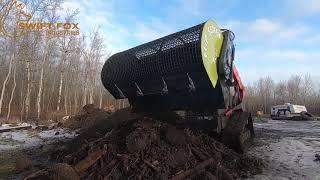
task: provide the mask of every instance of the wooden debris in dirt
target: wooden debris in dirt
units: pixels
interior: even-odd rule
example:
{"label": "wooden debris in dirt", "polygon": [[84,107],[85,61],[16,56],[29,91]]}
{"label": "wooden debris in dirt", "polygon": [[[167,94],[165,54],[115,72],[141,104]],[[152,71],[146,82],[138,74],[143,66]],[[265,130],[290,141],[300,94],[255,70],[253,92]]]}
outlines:
{"label": "wooden debris in dirt", "polygon": [[17,172],[22,172],[24,170],[28,169],[32,167],[33,163],[31,159],[27,157],[21,157],[23,158],[19,158],[16,162],[16,163],[15,167]]}
{"label": "wooden debris in dirt", "polygon": [[171,179],[173,180],[182,180],[193,174],[197,173],[195,172],[200,172],[205,168],[214,162],[214,160],[215,159],[212,158],[208,159],[202,162],[195,167],[195,168],[187,170],[176,175]]}
{"label": "wooden debris in dirt", "polygon": [[31,174],[30,174],[23,179],[24,180],[33,180],[44,179],[48,179],[49,175],[49,171],[48,173],[47,169],[42,169],[44,170],[40,170]]}
{"label": "wooden debris in dirt", "polygon": [[44,179],[61,180],[80,180],[80,177],[76,171],[70,165],[63,163],[57,163],[47,168],[33,173],[24,178],[24,180],[40,180]]}
{"label": "wooden debris in dirt", "polygon": [[[122,120],[122,122],[107,131],[103,131],[100,129],[98,135],[94,129],[90,129],[90,132],[85,132],[79,136],[82,140],[78,140],[69,144],[79,143],[73,151],[69,149],[53,151],[51,155],[52,159],[61,163],[68,163],[73,170],[79,175],[81,179],[95,179],[99,180],[108,179],[199,179],[235,179],[249,176],[251,174],[260,173],[262,169],[261,164],[255,159],[242,155],[236,153],[207,135],[200,132],[192,131],[188,129],[178,128],[170,124],[150,118],[143,118],[137,119],[138,116],[128,116],[126,121]],[[118,114],[114,117],[121,119],[121,114]],[[114,119],[110,119],[108,123],[115,121]]]}
{"label": "wooden debris in dirt", "polygon": [[97,149],[97,150],[91,153],[84,159],[77,163],[74,167],[75,170],[79,173],[81,173],[85,171],[94,164],[102,157],[103,153],[104,152],[100,149]]}

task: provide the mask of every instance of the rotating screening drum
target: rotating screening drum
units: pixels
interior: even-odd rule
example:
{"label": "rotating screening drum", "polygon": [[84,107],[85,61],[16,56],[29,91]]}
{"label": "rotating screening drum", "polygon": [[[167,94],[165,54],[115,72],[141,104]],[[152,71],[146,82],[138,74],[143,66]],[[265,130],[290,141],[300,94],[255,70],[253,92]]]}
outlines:
{"label": "rotating screening drum", "polygon": [[220,29],[214,21],[210,20],[209,21],[179,32],[113,55],[106,61],[102,70],[101,76],[103,84],[110,93],[117,99],[128,98],[130,103],[136,110],[143,111],[149,111],[162,109],[175,110],[190,110],[203,111],[207,109],[212,109],[224,107],[223,86],[219,81],[218,72],[218,62],[224,38]]}

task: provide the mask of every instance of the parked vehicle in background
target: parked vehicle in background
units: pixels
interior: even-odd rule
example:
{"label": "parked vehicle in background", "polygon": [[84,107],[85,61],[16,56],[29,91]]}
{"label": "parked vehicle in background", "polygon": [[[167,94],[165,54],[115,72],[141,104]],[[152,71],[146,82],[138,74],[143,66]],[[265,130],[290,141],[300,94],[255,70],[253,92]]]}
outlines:
{"label": "parked vehicle in background", "polygon": [[316,120],[316,118],[314,116],[307,112],[307,110],[305,106],[301,105],[295,105],[288,103],[283,104],[285,105],[280,105],[272,106],[271,109],[271,118],[274,120]]}

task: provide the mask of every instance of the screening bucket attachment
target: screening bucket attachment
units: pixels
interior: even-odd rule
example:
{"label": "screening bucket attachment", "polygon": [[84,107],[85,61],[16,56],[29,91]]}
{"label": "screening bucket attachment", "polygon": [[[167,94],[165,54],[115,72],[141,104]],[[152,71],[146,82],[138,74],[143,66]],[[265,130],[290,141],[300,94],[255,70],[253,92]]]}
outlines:
{"label": "screening bucket attachment", "polygon": [[[150,42],[116,54],[110,57],[105,63],[101,75],[103,84],[110,93],[117,99],[127,98],[132,106],[136,109],[146,111],[154,109],[183,110],[189,110],[202,111],[206,109],[224,108],[226,105],[223,89],[226,84],[220,84],[218,68],[222,49],[227,43],[232,42],[231,37],[224,41],[225,36],[216,23],[211,20],[209,20],[204,23],[195,26]],[[229,63],[230,69],[232,65],[231,59]],[[233,71],[229,69],[229,74]]]}

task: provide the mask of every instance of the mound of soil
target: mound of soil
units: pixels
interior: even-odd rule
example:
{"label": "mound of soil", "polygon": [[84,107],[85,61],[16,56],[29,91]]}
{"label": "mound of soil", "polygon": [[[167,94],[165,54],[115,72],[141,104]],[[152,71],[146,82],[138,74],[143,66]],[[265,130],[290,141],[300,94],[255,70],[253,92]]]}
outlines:
{"label": "mound of soil", "polygon": [[[155,179],[234,179],[242,177],[247,177],[253,174],[261,173],[262,169],[262,165],[261,161],[247,156],[236,153],[214,139],[200,132],[192,131],[187,128],[177,128],[177,126],[150,118],[133,115],[130,118],[130,113],[124,114],[129,110],[124,110],[121,113],[117,112],[108,118],[108,125],[103,128],[99,124],[98,134],[93,135],[94,127],[86,132],[76,139],[68,146],[53,153],[52,158],[59,162],[59,169],[56,165],[49,167],[30,175],[28,179],[37,179],[37,177],[52,179],[56,177],[62,177],[59,173],[63,174],[66,179]],[[119,124],[109,124],[115,118],[122,118]]]}
{"label": "mound of soil", "polygon": [[63,127],[71,129],[75,129],[86,128],[90,127],[96,124],[101,121],[104,121],[110,114],[110,113],[101,109],[94,107],[94,105],[92,104],[88,104],[83,107],[80,112],[76,113],[78,114],[67,119],[66,120],[63,124]]}

